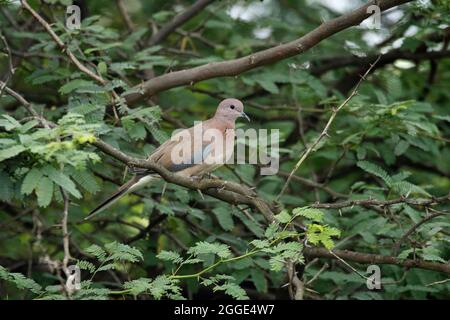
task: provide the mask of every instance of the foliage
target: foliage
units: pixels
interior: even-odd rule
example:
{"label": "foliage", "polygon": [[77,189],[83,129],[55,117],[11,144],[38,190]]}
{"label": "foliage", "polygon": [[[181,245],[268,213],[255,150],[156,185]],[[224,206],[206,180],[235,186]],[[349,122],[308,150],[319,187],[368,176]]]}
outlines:
{"label": "foliage", "polygon": [[[71,30],[64,26],[65,10],[70,0],[28,1],[51,23],[51,27],[85,67],[106,80],[102,85],[77,68],[44,29],[24,11],[19,12],[18,3],[0,4],[15,20],[0,15],[0,29],[11,49],[15,72],[10,74],[8,50],[0,40],[0,80],[28,101],[39,117],[35,118],[0,85],[0,299],[99,299],[134,298],[158,299],[217,298],[252,299],[289,298],[287,265],[293,263],[306,287],[304,298],[349,299],[441,299],[450,297],[448,274],[419,268],[382,264],[383,290],[369,292],[363,278],[335,259],[317,259],[305,253],[315,250],[339,249],[449,265],[450,221],[448,217],[449,201],[437,201],[429,205],[414,204],[446,197],[450,189],[450,118],[448,114],[450,67],[444,35],[450,22],[448,1],[412,2],[385,14],[381,30],[369,30],[365,24],[342,31],[301,54],[231,77],[215,78],[167,90],[132,105],[125,104],[125,95],[138,92],[145,78],[243,56],[293,40],[341,13],[321,1],[221,1],[212,3],[159,43],[148,46],[152,33],[149,23],[159,29],[194,1],[123,1],[135,27],[128,31],[114,1],[84,1],[82,27]],[[238,203],[228,203],[184,187],[159,181],[136,193],[125,196],[117,204],[90,220],[84,220],[89,211],[131,176],[122,163],[98,150],[93,144],[100,139],[128,155],[142,160],[171,135],[171,131],[211,116],[221,96],[241,98],[252,123],[237,122],[239,128],[280,129],[280,169],[277,175],[261,176],[258,165],[227,165],[213,172],[220,178],[252,187],[262,199],[276,208],[275,220],[268,223],[257,209]],[[334,109],[346,99],[371,59],[384,52],[394,56],[391,60],[382,57],[372,73],[363,81],[356,96],[341,109],[324,137],[300,167],[275,206],[276,199],[298,159],[322,132]],[[81,288],[71,293],[64,292],[64,253],[61,225],[67,203],[71,264],[81,269]],[[397,201],[391,205],[350,205],[320,209],[318,204],[336,204],[362,200]],[[365,276],[366,265],[346,260],[356,270]],[[42,126],[40,115],[54,125]]]}

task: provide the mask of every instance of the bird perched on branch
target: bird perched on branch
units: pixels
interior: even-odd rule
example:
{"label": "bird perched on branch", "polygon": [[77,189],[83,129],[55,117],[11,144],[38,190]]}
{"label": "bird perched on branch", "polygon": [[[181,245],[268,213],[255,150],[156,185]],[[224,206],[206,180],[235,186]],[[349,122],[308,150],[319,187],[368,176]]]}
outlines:
{"label": "bird perched on branch", "polygon": [[[153,152],[147,159],[156,163],[164,167],[170,171],[189,177],[199,177],[214,170],[227,162],[233,155],[234,150],[235,128],[235,122],[237,118],[244,117],[250,122],[249,118],[243,111],[243,104],[239,99],[229,98],[220,102],[214,116],[206,121],[195,123],[193,127],[179,131],[172,135],[171,139],[166,141]],[[114,193],[94,209],[90,213],[86,219],[90,218],[104,210],[128,193],[135,191],[143,187],[160,178],[157,174],[145,170],[136,174],[133,178],[123,185]]]}

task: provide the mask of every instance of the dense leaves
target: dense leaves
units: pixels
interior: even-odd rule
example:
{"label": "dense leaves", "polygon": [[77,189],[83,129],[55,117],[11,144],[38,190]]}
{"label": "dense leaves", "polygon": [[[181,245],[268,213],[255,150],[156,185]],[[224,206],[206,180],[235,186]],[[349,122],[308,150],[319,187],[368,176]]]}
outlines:
{"label": "dense leaves", "polygon": [[[28,1],[42,15],[68,48],[89,71],[105,80],[102,84],[80,70],[37,21],[17,4],[0,2],[4,14],[0,14],[0,80],[30,104],[19,102],[0,83],[0,299],[106,299],[127,298],[174,299],[224,297],[266,299],[294,297],[291,265],[306,288],[300,295],[306,299],[437,299],[450,297],[449,273],[389,264],[380,265],[382,290],[372,291],[366,287],[367,265],[346,257],[316,258],[314,248],[327,251],[335,248],[356,252],[449,265],[450,118],[448,114],[450,67],[448,48],[450,9],[447,1],[413,1],[382,14],[381,29],[369,29],[367,21],[324,40],[311,51],[229,78],[216,78],[161,92],[131,105],[126,104],[125,96],[142,90],[134,86],[155,76],[247,55],[300,37],[322,23],[365,2],[352,0],[352,8],[340,5],[341,1],[215,1],[159,42],[150,46],[151,35],[169,22],[178,13],[188,8],[194,1],[123,1],[134,25],[128,28],[114,1],[78,1],[83,13],[80,29],[69,29],[64,25],[66,7],[72,0]],[[121,199],[117,204],[92,219],[84,221],[85,215],[132,175],[124,164],[102,152],[93,145],[98,139],[131,156],[142,160],[170,136],[172,131],[210,117],[221,97],[240,97],[252,123],[238,122],[237,127],[280,130],[279,170],[275,175],[261,176],[258,164],[227,165],[213,172],[217,177],[254,188],[258,195],[274,208],[274,221],[267,221],[258,209],[244,204],[226,202],[162,180]],[[356,96],[338,112],[327,133],[322,132],[326,123],[379,54],[380,60],[361,85]],[[297,171],[278,202],[274,202],[299,159],[322,133],[323,137]],[[66,286],[67,267],[73,265],[80,269],[81,286],[73,290]],[[239,141],[254,151],[254,142]]]}

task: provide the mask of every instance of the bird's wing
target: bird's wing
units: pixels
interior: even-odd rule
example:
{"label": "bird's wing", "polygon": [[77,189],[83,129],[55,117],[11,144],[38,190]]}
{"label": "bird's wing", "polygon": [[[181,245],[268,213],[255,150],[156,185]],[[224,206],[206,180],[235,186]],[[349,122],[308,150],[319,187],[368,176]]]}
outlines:
{"label": "bird's wing", "polygon": [[206,157],[214,150],[214,143],[210,140],[208,141],[203,139],[203,134],[195,131],[196,126],[191,128],[180,131],[169,140],[164,143],[151,154],[148,159],[154,161],[173,172],[178,172],[197,165],[201,164]]}

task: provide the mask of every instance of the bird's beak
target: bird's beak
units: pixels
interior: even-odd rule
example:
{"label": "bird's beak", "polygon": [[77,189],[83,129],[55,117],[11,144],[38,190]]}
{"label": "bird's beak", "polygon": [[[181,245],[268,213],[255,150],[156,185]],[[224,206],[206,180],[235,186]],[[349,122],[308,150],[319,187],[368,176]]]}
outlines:
{"label": "bird's beak", "polygon": [[242,117],[246,118],[248,121],[249,123],[251,121],[249,117],[243,112],[240,113],[241,117]]}

